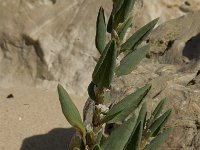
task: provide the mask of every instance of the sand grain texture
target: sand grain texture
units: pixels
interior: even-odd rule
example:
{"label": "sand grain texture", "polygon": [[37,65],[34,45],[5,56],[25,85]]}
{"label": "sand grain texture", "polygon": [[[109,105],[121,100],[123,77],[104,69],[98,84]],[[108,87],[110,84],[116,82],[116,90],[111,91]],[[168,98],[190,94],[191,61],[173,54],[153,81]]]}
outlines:
{"label": "sand grain texture", "polygon": [[[26,87],[15,87],[7,89],[0,89],[0,150],[63,150],[68,150],[69,141],[74,131],[67,122],[62,114],[56,91],[49,91]],[[86,99],[72,96],[73,100],[81,113]],[[7,98],[8,94],[13,94],[14,98]]]}

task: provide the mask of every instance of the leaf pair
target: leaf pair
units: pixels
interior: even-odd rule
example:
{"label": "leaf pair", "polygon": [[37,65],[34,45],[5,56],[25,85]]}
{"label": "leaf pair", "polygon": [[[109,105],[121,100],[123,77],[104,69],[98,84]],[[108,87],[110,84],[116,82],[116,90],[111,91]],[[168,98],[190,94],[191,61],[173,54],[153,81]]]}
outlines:
{"label": "leaf pair", "polygon": [[169,135],[172,131],[172,129],[170,128],[167,129],[162,132],[162,129],[165,125],[167,121],[168,121],[171,114],[171,109],[167,111],[162,115],[161,116],[162,110],[165,104],[167,99],[166,98],[160,101],[160,102],[155,109],[152,114],[151,119],[150,117],[151,122],[147,130],[151,131],[150,132],[150,134],[148,136],[156,137],[143,149],[146,150],[153,150],[159,147],[169,136]]}
{"label": "leaf pair", "polygon": [[[142,148],[139,146],[145,146],[143,145],[140,144],[146,144],[144,143],[140,143],[142,142],[142,138],[144,125],[145,120],[147,111],[146,104],[145,102],[142,106],[137,119],[131,118],[127,121],[125,122],[119,127],[113,131],[106,141],[102,146],[102,149],[105,150],[115,149],[116,150],[123,150],[121,149],[128,150],[138,150]],[[158,148],[168,137],[172,130],[173,129],[166,129],[165,131],[161,133],[157,136],[147,145],[145,147],[144,150],[154,150]]]}
{"label": "leaf pair", "polygon": [[172,111],[171,109],[167,110],[166,112],[162,114],[162,110],[167,100],[166,98],[162,100],[161,100],[159,104],[157,105],[152,114],[149,120],[148,119],[147,129],[145,129],[150,131],[150,134],[147,136],[153,136],[153,137],[160,133],[162,129],[165,125],[169,119],[171,115]]}
{"label": "leaf pair", "polygon": [[[125,22],[125,21],[129,16],[133,8],[135,1],[136,0],[124,0],[122,5],[121,1],[120,3],[119,1],[118,4],[120,8],[114,15],[114,19],[116,23],[117,24]],[[121,8],[120,6],[121,4]]]}
{"label": "leaf pair", "polygon": [[[110,16],[109,19],[107,28],[107,32],[111,33],[113,29],[115,29],[118,25],[120,23],[124,23],[129,17],[134,5],[135,1],[136,0],[113,0],[113,8]],[[115,24],[115,28],[114,26]],[[118,34],[119,36],[119,33]]]}
{"label": "leaf pair", "polygon": [[125,50],[131,51],[135,50],[135,49],[138,45],[142,43],[142,42],[150,33],[157,23],[158,21],[158,19],[159,18],[155,19],[144,26],[137,31],[123,44],[122,44],[121,48],[121,52],[127,51]]}
{"label": "leaf pair", "polygon": [[166,141],[172,131],[172,129],[170,128],[168,129],[167,129],[161,133],[152,140],[150,144],[146,145],[147,146],[143,149],[146,150],[155,150],[156,149],[162,144]]}
{"label": "leaf pair", "polygon": [[126,119],[128,115],[136,109],[140,104],[144,98],[147,94],[151,87],[150,85],[147,85],[139,89],[135,92],[129,95],[113,106],[109,111],[105,117],[103,121],[104,122],[109,123],[113,123],[122,121]]}

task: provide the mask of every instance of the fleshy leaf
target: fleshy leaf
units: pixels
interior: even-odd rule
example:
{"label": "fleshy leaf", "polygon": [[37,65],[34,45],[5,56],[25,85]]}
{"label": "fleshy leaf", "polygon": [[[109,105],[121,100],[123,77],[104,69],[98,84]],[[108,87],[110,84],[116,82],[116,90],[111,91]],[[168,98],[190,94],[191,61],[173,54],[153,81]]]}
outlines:
{"label": "fleshy leaf", "polygon": [[132,135],[125,149],[126,150],[140,150],[140,143],[142,138],[142,134],[143,128],[142,122],[138,122],[137,126],[136,127],[136,128],[132,134]]}
{"label": "fleshy leaf", "polygon": [[122,6],[124,2],[124,0],[113,0],[113,9],[112,12],[114,16],[119,10]]}
{"label": "fleshy leaf", "polygon": [[91,99],[95,101],[96,99],[95,90],[94,92],[95,88],[95,84],[92,82],[91,82],[88,87],[88,94]]}
{"label": "fleshy leaf", "polygon": [[126,34],[128,30],[132,25],[133,17],[129,17],[131,18],[127,19],[125,23],[123,23],[119,30],[118,35],[120,40],[123,41]]}
{"label": "fleshy leaf", "polygon": [[98,135],[97,133],[96,143],[100,145],[101,140],[103,135],[103,131],[101,131],[103,130],[99,131]]}
{"label": "fleshy leaf", "polygon": [[71,125],[79,130],[83,137],[84,138],[85,138],[86,132],[85,128],[81,119],[81,117],[78,110],[72,101],[65,89],[59,84],[58,85],[58,90],[59,98],[62,110],[62,111],[64,115],[67,120]]}
{"label": "fleshy leaf", "polygon": [[101,145],[95,145],[93,149],[94,150],[102,150],[100,146]]}
{"label": "fleshy leaf", "polygon": [[109,88],[114,75],[114,72],[116,64],[117,51],[116,44],[114,40],[113,40],[108,43],[99,60],[94,70],[93,75],[92,74],[94,84],[95,84],[99,87],[97,88],[101,88],[106,87],[104,88]]}
{"label": "fleshy leaf", "polygon": [[120,150],[124,149],[125,146],[129,139],[131,135],[131,133],[132,133],[136,123],[136,120],[132,118],[131,117],[128,121],[124,122],[121,126],[114,130],[102,146],[102,149],[105,150]]}
{"label": "fleshy leaf", "polygon": [[171,109],[167,111],[161,116],[153,122],[149,128],[150,131],[152,136],[156,136],[161,130],[164,125],[165,125],[169,118],[171,114],[172,110]]}
{"label": "fleshy leaf", "polygon": [[113,14],[111,12],[111,14],[108,21],[107,28],[107,32],[110,33],[112,32],[113,28]]}
{"label": "fleshy leaf", "polygon": [[170,128],[168,129],[167,129],[154,138],[150,143],[151,144],[145,145],[147,146],[143,149],[146,150],[153,150],[158,149],[158,147],[166,141],[172,131],[172,129]]}
{"label": "fleshy leaf", "polygon": [[137,31],[123,44],[121,48],[121,52],[123,52],[127,50],[132,51],[134,50],[136,46],[140,44],[149,34],[153,28],[154,28],[158,21],[158,17],[157,19],[155,19],[144,26]]}
{"label": "fleshy leaf", "polygon": [[146,55],[148,52],[150,47],[149,46],[149,45],[142,47],[130,53],[121,60],[120,64],[116,69],[116,75],[119,76],[126,75],[132,72],[140,62]]}
{"label": "fleshy leaf", "polygon": [[106,26],[104,13],[104,9],[101,7],[99,10],[99,11],[96,24],[96,34],[95,41],[96,47],[100,53],[100,55],[103,51],[106,45]]}
{"label": "fleshy leaf", "polygon": [[137,122],[141,122],[143,128],[145,121],[145,120],[147,113],[147,106],[146,102],[144,102],[140,110]]}
{"label": "fleshy leaf", "polygon": [[123,23],[129,16],[131,11],[132,11],[135,1],[136,0],[124,0],[124,3],[123,4],[117,13],[115,14],[114,19],[117,24],[119,23]]}
{"label": "fleshy leaf", "polygon": [[132,112],[138,107],[144,98],[147,94],[151,87],[151,85],[147,85],[139,89],[133,93],[129,95],[113,106],[108,112],[103,121],[104,122],[110,123],[114,123],[117,122],[122,121]]}
{"label": "fleshy leaf", "polygon": [[153,119],[154,118],[157,118],[161,113],[164,106],[167,100],[166,98],[160,101],[160,102],[155,109],[152,114]]}

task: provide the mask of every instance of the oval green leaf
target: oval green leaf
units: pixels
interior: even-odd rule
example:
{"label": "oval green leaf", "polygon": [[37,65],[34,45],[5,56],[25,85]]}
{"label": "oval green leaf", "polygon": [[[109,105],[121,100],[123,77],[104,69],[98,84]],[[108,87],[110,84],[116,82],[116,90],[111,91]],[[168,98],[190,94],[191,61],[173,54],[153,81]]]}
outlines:
{"label": "oval green leaf", "polygon": [[125,36],[126,35],[128,30],[132,25],[133,17],[131,17],[125,21],[121,26],[119,29],[118,34],[120,40],[123,41]]}
{"label": "oval green leaf", "polygon": [[134,128],[135,128],[136,120],[132,118],[122,124],[121,126],[114,130],[102,146],[102,149],[105,150],[123,150],[129,139]]}
{"label": "oval green leaf", "polygon": [[141,122],[142,126],[143,128],[145,123],[146,119],[145,121],[147,114],[147,106],[146,102],[144,102],[140,110],[139,115],[137,121],[137,122]]}
{"label": "oval green leaf", "polygon": [[93,81],[98,87],[99,88],[104,88],[102,87],[109,88],[114,75],[114,72],[116,64],[117,51],[116,44],[114,40],[113,40],[108,43],[99,60],[96,66],[92,75]]}
{"label": "oval green leaf", "polygon": [[155,26],[157,24],[158,20],[158,19],[159,18],[155,19],[144,26],[137,31],[123,44],[122,44],[121,48],[121,52],[127,51],[125,50],[131,51],[135,50],[135,47],[141,43],[149,34]]}
{"label": "oval green leaf", "polygon": [[101,145],[95,145],[93,149],[94,150],[102,150],[100,146]]}
{"label": "oval green leaf", "polygon": [[133,93],[129,95],[113,106],[109,111],[105,117],[103,121],[103,122],[112,123],[123,121],[126,117],[138,107],[142,101],[149,91],[151,87],[151,85],[147,85],[139,89]]}
{"label": "oval green leaf", "polygon": [[170,128],[168,129],[167,129],[154,138],[150,143],[151,144],[145,145],[147,146],[143,149],[146,150],[154,150],[158,149],[160,145],[164,143],[167,139],[172,131],[172,129]]}
{"label": "oval green leaf", "polygon": [[95,41],[96,47],[100,53],[100,55],[103,51],[106,45],[106,26],[104,13],[104,9],[101,7],[99,10],[99,11],[96,24],[96,34]]}
{"label": "oval green leaf", "polygon": [[149,128],[150,132],[151,132],[151,136],[156,136],[161,130],[168,120],[171,114],[172,110],[171,109],[167,111],[161,116],[154,121]]}
{"label": "oval green leaf", "polygon": [[133,8],[135,1],[136,0],[124,0],[123,4],[119,10],[115,15],[114,18],[116,24],[122,23],[126,21],[126,20],[129,16]]}
{"label": "oval green leaf", "polygon": [[72,101],[70,97],[64,88],[59,84],[57,85],[59,86],[57,86],[59,98],[62,110],[63,113],[68,122],[74,127],[78,129],[81,133],[83,137],[84,138],[85,138],[86,132],[84,125],[81,119],[81,117],[78,110]]}
{"label": "oval green leaf", "polygon": [[148,52],[150,47],[149,46],[149,45],[142,47],[130,53],[126,56],[120,61],[120,65],[116,68],[116,75],[119,76],[126,75],[132,72],[140,62],[146,55]]}
{"label": "oval green leaf", "polygon": [[125,150],[140,150],[140,146],[141,142],[140,144],[142,138],[142,134],[143,128],[142,122],[138,122],[136,128],[132,134],[132,135],[127,145],[126,146]]}
{"label": "oval green leaf", "polygon": [[155,109],[152,114],[152,116],[154,119],[158,117],[161,113],[164,106],[167,100],[167,98],[164,98],[164,99],[160,101],[160,102]]}

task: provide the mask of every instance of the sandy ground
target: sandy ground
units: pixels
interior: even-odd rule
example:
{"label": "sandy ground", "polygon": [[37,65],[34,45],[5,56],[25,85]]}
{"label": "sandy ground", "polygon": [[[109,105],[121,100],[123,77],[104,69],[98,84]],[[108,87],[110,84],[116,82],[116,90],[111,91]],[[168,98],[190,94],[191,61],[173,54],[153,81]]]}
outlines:
{"label": "sandy ground", "polygon": [[[67,122],[62,114],[58,98],[56,91],[42,90],[29,87],[15,87],[6,89],[0,88],[0,150],[68,150],[69,141],[74,131]],[[81,113],[82,115],[82,111],[86,98],[71,96],[76,105]],[[14,98],[7,98],[8,94],[13,94]]]}

